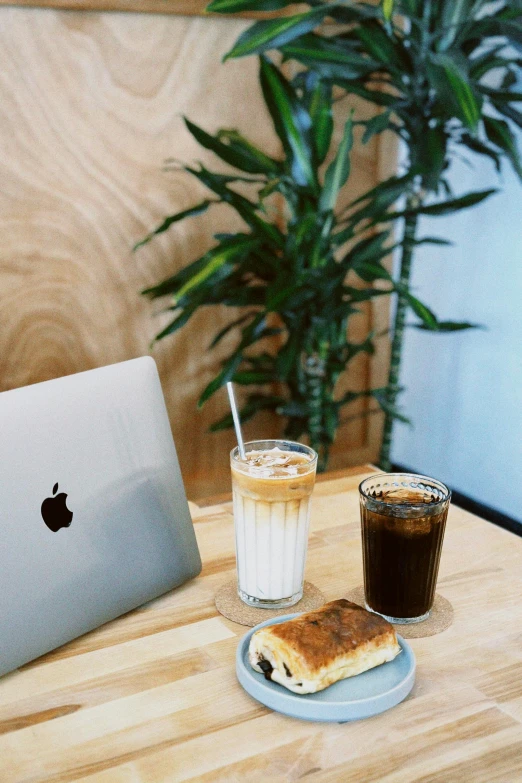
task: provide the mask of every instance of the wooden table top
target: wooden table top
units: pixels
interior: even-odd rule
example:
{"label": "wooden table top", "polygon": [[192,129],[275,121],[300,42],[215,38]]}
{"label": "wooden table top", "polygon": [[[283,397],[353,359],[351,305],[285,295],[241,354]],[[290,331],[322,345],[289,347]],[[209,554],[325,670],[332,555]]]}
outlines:
{"label": "wooden table top", "polygon": [[[217,615],[213,598],[218,587],[235,574],[234,540],[230,503],[193,508],[195,527],[204,565],[202,575],[182,587],[0,679],[0,782],[85,780],[91,783],[147,783],[185,781],[272,783],[305,779],[306,783],[515,783],[522,780],[522,539],[457,508],[450,510],[437,590],[452,602],[456,614],[452,627],[438,636],[409,640],[417,657],[417,682],[410,696],[396,708],[368,720],[340,725],[298,721],[273,712],[250,698],[236,682],[234,660],[238,639],[248,630]],[[341,597],[363,581],[357,487],[362,478],[374,471],[367,466],[328,476],[315,485],[306,576],[331,599]]]}

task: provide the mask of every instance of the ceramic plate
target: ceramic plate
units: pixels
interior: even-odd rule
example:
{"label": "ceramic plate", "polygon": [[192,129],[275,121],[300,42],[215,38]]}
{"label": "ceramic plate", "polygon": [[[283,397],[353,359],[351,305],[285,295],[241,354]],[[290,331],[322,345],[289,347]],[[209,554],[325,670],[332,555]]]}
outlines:
{"label": "ceramic plate", "polygon": [[340,681],[318,693],[301,695],[295,694],[278,684],[265,679],[263,675],[252,669],[248,659],[248,651],[251,635],[260,628],[293,619],[300,613],[277,617],[264,622],[251,629],[241,640],[237,648],[236,661],[236,671],[239,682],[251,696],[269,708],[292,717],[308,720],[331,722],[342,722],[362,719],[378,714],[395,706],[405,699],[412,689],[415,678],[415,657],[409,644],[401,636],[397,637],[402,651],[394,660],[363,673]]}

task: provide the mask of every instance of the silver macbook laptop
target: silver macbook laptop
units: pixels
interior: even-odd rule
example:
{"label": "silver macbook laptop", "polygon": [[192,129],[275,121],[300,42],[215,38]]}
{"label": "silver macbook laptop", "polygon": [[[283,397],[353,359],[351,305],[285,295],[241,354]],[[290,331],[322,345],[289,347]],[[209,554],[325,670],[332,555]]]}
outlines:
{"label": "silver macbook laptop", "polygon": [[152,357],[141,358],[6,392],[0,394],[0,675],[166,592],[199,573],[201,563],[156,366]]}

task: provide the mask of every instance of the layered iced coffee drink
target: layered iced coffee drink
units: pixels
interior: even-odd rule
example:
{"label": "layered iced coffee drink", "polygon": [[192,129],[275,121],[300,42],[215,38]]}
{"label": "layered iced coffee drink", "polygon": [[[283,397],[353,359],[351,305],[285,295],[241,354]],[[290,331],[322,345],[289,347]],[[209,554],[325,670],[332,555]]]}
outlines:
{"label": "layered iced coffee drink", "polygon": [[256,441],[245,444],[245,460],[241,459],[237,448],[231,453],[231,460],[238,581],[238,593],[242,600],[257,607],[280,608],[294,605],[302,596],[310,514],[310,498],[314,487],[317,457],[313,450],[301,444],[288,441]]}

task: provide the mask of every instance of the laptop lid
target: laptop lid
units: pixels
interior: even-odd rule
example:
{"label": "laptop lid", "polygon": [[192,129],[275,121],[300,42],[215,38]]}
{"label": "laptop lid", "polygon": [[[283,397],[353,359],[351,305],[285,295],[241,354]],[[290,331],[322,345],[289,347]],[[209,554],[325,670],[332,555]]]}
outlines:
{"label": "laptop lid", "polygon": [[0,675],[166,592],[199,573],[201,563],[155,361],[150,357],[145,357],[5,392],[0,396]]}

